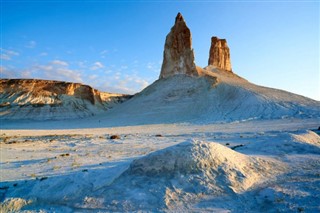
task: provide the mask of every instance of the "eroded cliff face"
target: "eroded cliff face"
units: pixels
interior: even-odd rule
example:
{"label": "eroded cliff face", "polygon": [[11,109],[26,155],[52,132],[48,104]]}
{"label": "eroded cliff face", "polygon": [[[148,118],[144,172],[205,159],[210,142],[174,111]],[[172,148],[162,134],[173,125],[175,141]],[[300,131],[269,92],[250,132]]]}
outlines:
{"label": "eroded cliff face", "polygon": [[[0,86],[1,84],[0,92],[10,95],[17,94],[21,95],[25,94],[29,94],[34,99],[30,102],[36,102],[42,98],[49,97],[47,98],[52,98],[56,97],[57,98],[56,102],[59,103],[58,98],[61,95],[73,96],[73,97],[85,100],[89,102],[94,105],[102,104],[102,102],[99,91],[89,86],[78,83],[63,82],[57,81],[48,80],[28,79],[0,79]],[[50,104],[48,103],[42,103],[45,104]],[[19,100],[16,101],[19,102]]]}
{"label": "eroded cliff face", "polygon": [[62,119],[84,117],[90,116],[104,111],[112,107],[117,104],[122,102],[131,97],[127,95],[107,93],[101,92],[89,86],[78,83],[74,83],[48,80],[28,79],[0,79],[0,119],[34,119],[38,120],[47,119]]}
{"label": "eroded cliff face", "polygon": [[232,72],[231,62],[230,57],[230,52],[226,39],[220,39],[217,37],[212,37],[211,40],[211,45],[209,53],[209,56],[208,65],[212,65],[220,69]]}
{"label": "eroded cliff face", "polygon": [[171,29],[170,33],[167,35],[164,49],[163,62],[159,79],[168,77],[179,74],[184,74],[192,76],[198,76],[199,74],[196,68],[194,61],[194,53],[192,47],[192,42],[191,33],[184,20],[184,19],[179,12],[175,20],[175,25]]}

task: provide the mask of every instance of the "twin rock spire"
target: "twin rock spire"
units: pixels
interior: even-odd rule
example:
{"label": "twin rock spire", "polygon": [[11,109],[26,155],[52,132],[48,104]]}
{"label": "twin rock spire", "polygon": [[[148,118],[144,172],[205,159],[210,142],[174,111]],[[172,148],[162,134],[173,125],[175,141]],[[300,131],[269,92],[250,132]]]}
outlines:
{"label": "twin rock spire", "polygon": [[220,69],[232,72],[230,56],[230,52],[226,39],[220,39],[217,37],[212,37],[211,40],[211,48],[210,46],[209,56],[208,65],[212,65]]}
{"label": "twin rock spire", "polygon": [[[190,29],[187,26],[180,12],[175,19],[175,24],[167,36],[164,48],[164,53],[162,66],[160,76],[159,78],[165,78],[169,77],[173,75],[182,74],[193,76],[199,76],[200,74],[194,62],[194,53],[192,47],[192,41]],[[227,43],[225,39],[220,39],[216,37],[212,37],[211,42],[211,46],[209,54],[209,60],[208,65],[212,65],[220,69],[228,71],[232,71],[231,66],[229,49]]]}

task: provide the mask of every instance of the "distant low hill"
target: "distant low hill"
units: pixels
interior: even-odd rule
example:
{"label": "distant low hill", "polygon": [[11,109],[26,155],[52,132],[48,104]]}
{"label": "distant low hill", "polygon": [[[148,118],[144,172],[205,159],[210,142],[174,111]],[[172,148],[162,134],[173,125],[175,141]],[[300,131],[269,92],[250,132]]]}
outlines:
{"label": "distant low hill", "polygon": [[132,96],[127,95],[107,93],[101,92],[89,86],[78,83],[74,83],[48,80],[26,79],[0,79],[0,119],[23,119],[44,120],[48,119],[55,120],[85,117],[94,115],[105,111],[111,108],[115,105],[124,101]]}

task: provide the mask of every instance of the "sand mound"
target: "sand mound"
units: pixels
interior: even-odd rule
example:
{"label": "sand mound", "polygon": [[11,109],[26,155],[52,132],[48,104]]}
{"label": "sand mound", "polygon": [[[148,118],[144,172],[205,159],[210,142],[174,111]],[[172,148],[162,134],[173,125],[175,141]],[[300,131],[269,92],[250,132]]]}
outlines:
{"label": "sand mound", "polygon": [[[122,211],[131,211],[140,210],[153,211],[166,209],[177,210],[184,210],[195,201],[206,196],[217,196],[223,194],[234,194],[242,192],[255,184],[273,176],[284,169],[284,166],[279,163],[254,157],[247,156],[234,151],[217,143],[196,141],[191,140],[162,150],[157,151],[139,159],[134,160],[128,169],[109,186],[100,191],[101,197],[95,199],[101,200],[102,197],[105,202],[99,202],[99,208],[104,209]],[[93,202],[91,205],[87,198],[79,207],[86,208],[93,206],[97,209],[97,202]]]}
{"label": "sand mound", "polygon": [[275,163],[261,159],[247,156],[232,150],[222,145],[212,142],[188,141],[169,148],[155,152],[134,161],[133,162],[128,170],[124,175],[133,176],[137,175],[151,177],[173,177],[181,175],[193,175],[197,174],[203,176],[209,186],[218,181],[225,182],[234,192],[240,192],[248,188],[265,176],[269,176]]}
{"label": "sand mound", "polygon": [[27,205],[31,203],[31,201],[29,201],[19,198],[10,198],[5,200],[1,203],[0,204],[0,212],[2,213],[11,212],[15,212],[19,211],[22,207]]}
{"label": "sand mound", "polygon": [[312,131],[307,130],[296,134],[291,134],[294,140],[300,142],[314,145],[319,146],[320,146],[320,136],[314,132]]}

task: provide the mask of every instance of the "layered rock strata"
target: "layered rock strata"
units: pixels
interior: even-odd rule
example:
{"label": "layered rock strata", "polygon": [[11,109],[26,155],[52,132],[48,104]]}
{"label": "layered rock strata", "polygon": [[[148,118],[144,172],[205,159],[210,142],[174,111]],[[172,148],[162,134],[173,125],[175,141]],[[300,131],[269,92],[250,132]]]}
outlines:
{"label": "layered rock strata", "polygon": [[76,83],[47,80],[27,79],[0,79],[0,119],[21,119],[44,120],[54,119],[55,120],[85,117],[94,115],[105,111],[126,100],[132,96],[101,92],[87,85]]}
{"label": "layered rock strata", "polygon": [[12,94],[10,95],[17,94],[21,95],[24,94],[31,94],[34,100],[38,100],[41,97],[57,97],[61,95],[73,96],[73,97],[85,100],[89,102],[93,105],[102,104],[101,96],[99,91],[89,86],[78,83],[65,82],[59,81],[48,80],[30,79],[1,79],[0,82],[1,87],[0,92],[4,94]]}

